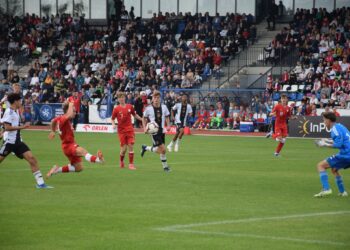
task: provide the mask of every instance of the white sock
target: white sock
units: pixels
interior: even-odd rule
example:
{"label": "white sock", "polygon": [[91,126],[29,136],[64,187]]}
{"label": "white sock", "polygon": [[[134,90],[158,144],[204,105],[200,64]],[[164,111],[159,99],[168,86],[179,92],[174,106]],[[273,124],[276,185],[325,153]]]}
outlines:
{"label": "white sock", "polygon": [[87,153],[85,156],[85,159],[89,162],[94,162],[98,163],[102,161],[96,156],[90,155],[92,154]]}
{"label": "white sock", "polygon": [[146,151],[148,151],[156,153],[158,149],[158,147],[148,146],[146,147]]}
{"label": "white sock", "polygon": [[180,139],[177,139],[176,141],[176,145],[179,145]]}
{"label": "white sock", "polygon": [[[66,165],[68,166],[69,172],[75,172],[75,167],[70,164]],[[57,173],[62,173],[62,168],[64,167],[60,167],[57,171]]]}
{"label": "white sock", "polygon": [[162,163],[163,168],[164,168],[168,167],[167,162],[166,155],[164,154],[160,154],[160,159]]}
{"label": "white sock", "polygon": [[172,139],[168,146],[171,147],[172,147],[174,143]]}
{"label": "white sock", "polygon": [[34,172],[33,174],[38,185],[40,185],[44,184],[44,181],[41,173],[39,169],[38,171]]}
{"label": "white sock", "polygon": [[92,155],[88,153],[85,155],[85,159],[90,162],[91,160]]}

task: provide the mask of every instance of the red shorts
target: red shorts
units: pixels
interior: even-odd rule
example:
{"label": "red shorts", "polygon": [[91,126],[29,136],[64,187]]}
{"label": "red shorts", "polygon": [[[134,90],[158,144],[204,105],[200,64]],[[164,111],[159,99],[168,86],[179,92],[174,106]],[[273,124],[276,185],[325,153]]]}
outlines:
{"label": "red shorts", "polygon": [[67,158],[69,159],[70,163],[70,164],[75,165],[73,164],[80,163],[82,161],[81,157],[76,155],[76,148],[79,146],[76,144],[70,144],[66,145],[62,145],[62,149]]}
{"label": "red shorts", "polygon": [[129,145],[133,145],[135,142],[135,136],[134,132],[127,132],[123,133],[118,133],[119,138],[120,142],[120,146]]}
{"label": "red shorts", "polygon": [[275,139],[279,137],[287,137],[288,135],[288,130],[287,126],[283,126],[283,127],[276,126],[275,128],[275,132],[274,133],[273,138],[275,138]]}

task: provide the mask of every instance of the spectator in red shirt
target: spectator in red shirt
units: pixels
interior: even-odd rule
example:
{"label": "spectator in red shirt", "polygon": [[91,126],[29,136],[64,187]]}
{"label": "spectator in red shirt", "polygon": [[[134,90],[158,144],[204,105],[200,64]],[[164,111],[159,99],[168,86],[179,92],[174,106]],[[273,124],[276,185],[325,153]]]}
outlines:
{"label": "spectator in red shirt", "polygon": [[333,111],[337,117],[340,117],[340,113],[338,112],[336,108],[333,108]]}
{"label": "spectator in red shirt", "polygon": [[288,83],[289,79],[289,74],[287,70],[286,69],[282,75],[282,83]]}

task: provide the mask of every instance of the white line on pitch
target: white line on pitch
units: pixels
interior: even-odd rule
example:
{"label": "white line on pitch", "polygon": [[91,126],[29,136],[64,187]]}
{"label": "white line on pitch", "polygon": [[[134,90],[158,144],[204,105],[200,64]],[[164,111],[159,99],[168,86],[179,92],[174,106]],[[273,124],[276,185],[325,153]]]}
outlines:
{"label": "white line on pitch", "polygon": [[192,230],[185,229],[187,230],[169,230],[169,232],[188,233],[196,234],[209,235],[216,235],[230,237],[242,237],[260,239],[274,240],[287,241],[298,242],[302,243],[315,244],[321,244],[334,245],[343,246],[348,245],[342,242],[330,241],[318,240],[295,238],[286,237],[272,236],[258,235],[254,234],[236,233],[215,232],[214,232]]}
{"label": "white line on pitch", "polygon": [[323,216],[332,215],[337,215],[350,214],[350,211],[334,211],[332,212],[326,212],[314,213],[300,214],[280,216],[266,217],[259,217],[242,219],[232,220],[218,221],[199,223],[187,224],[167,226],[165,227],[154,228],[154,230],[166,232],[192,233],[197,234],[214,235],[218,235],[234,237],[247,237],[261,239],[281,240],[290,241],[309,243],[325,244],[336,245],[346,245],[345,243],[341,242],[302,239],[285,237],[269,236],[251,234],[235,233],[215,232],[211,232],[194,230],[188,229],[191,228],[205,226],[233,224],[245,223],[265,221],[294,219]]}
{"label": "white line on pitch", "polygon": [[261,221],[274,220],[282,220],[296,218],[315,217],[319,216],[332,215],[346,214],[350,213],[350,211],[337,211],[333,212],[326,212],[316,213],[300,214],[290,215],[280,216],[266,217],[262,217],[250,218],[233,220],[217,221],[211,222],[197,223],[191,224],[175,225],[159,228],[158,227],[159,230],[178,229],[190,228],[204,226],[217,225],[230,224],[245,223]]}

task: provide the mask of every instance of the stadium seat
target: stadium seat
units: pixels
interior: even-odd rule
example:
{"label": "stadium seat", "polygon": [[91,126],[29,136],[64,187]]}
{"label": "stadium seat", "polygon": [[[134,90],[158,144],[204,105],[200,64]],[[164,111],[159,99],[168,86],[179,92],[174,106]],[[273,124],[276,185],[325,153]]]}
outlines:
{"label": "stadium seat", "polygon": [[301,101],[303,98],[304,94],[302,93],[298,93],[297,96],[296,100],[299,101]]}
{"label": "stadium seat", "polygon": [[295,93],[290,93],[289,96],[289,100],[291,101],[295,101],[297,97],[297,94]]}
{"label": "stadium seat", "polygon": [[290,85],[286,84],[287,85],[283,85],[282,91],[285,92],[286,92],[290,89]]}
{"label": "stadium seat", "polygon": [[280,98],[280,93],[276,92],[272,94],[274,95],[272,97],[274,101],[278,101]]}
{"label": "stadium seat", "polygon": [[291,85],[291,87],[290,92],[294,92],[298,91],[298,87],[300,86],[296,85]]}

